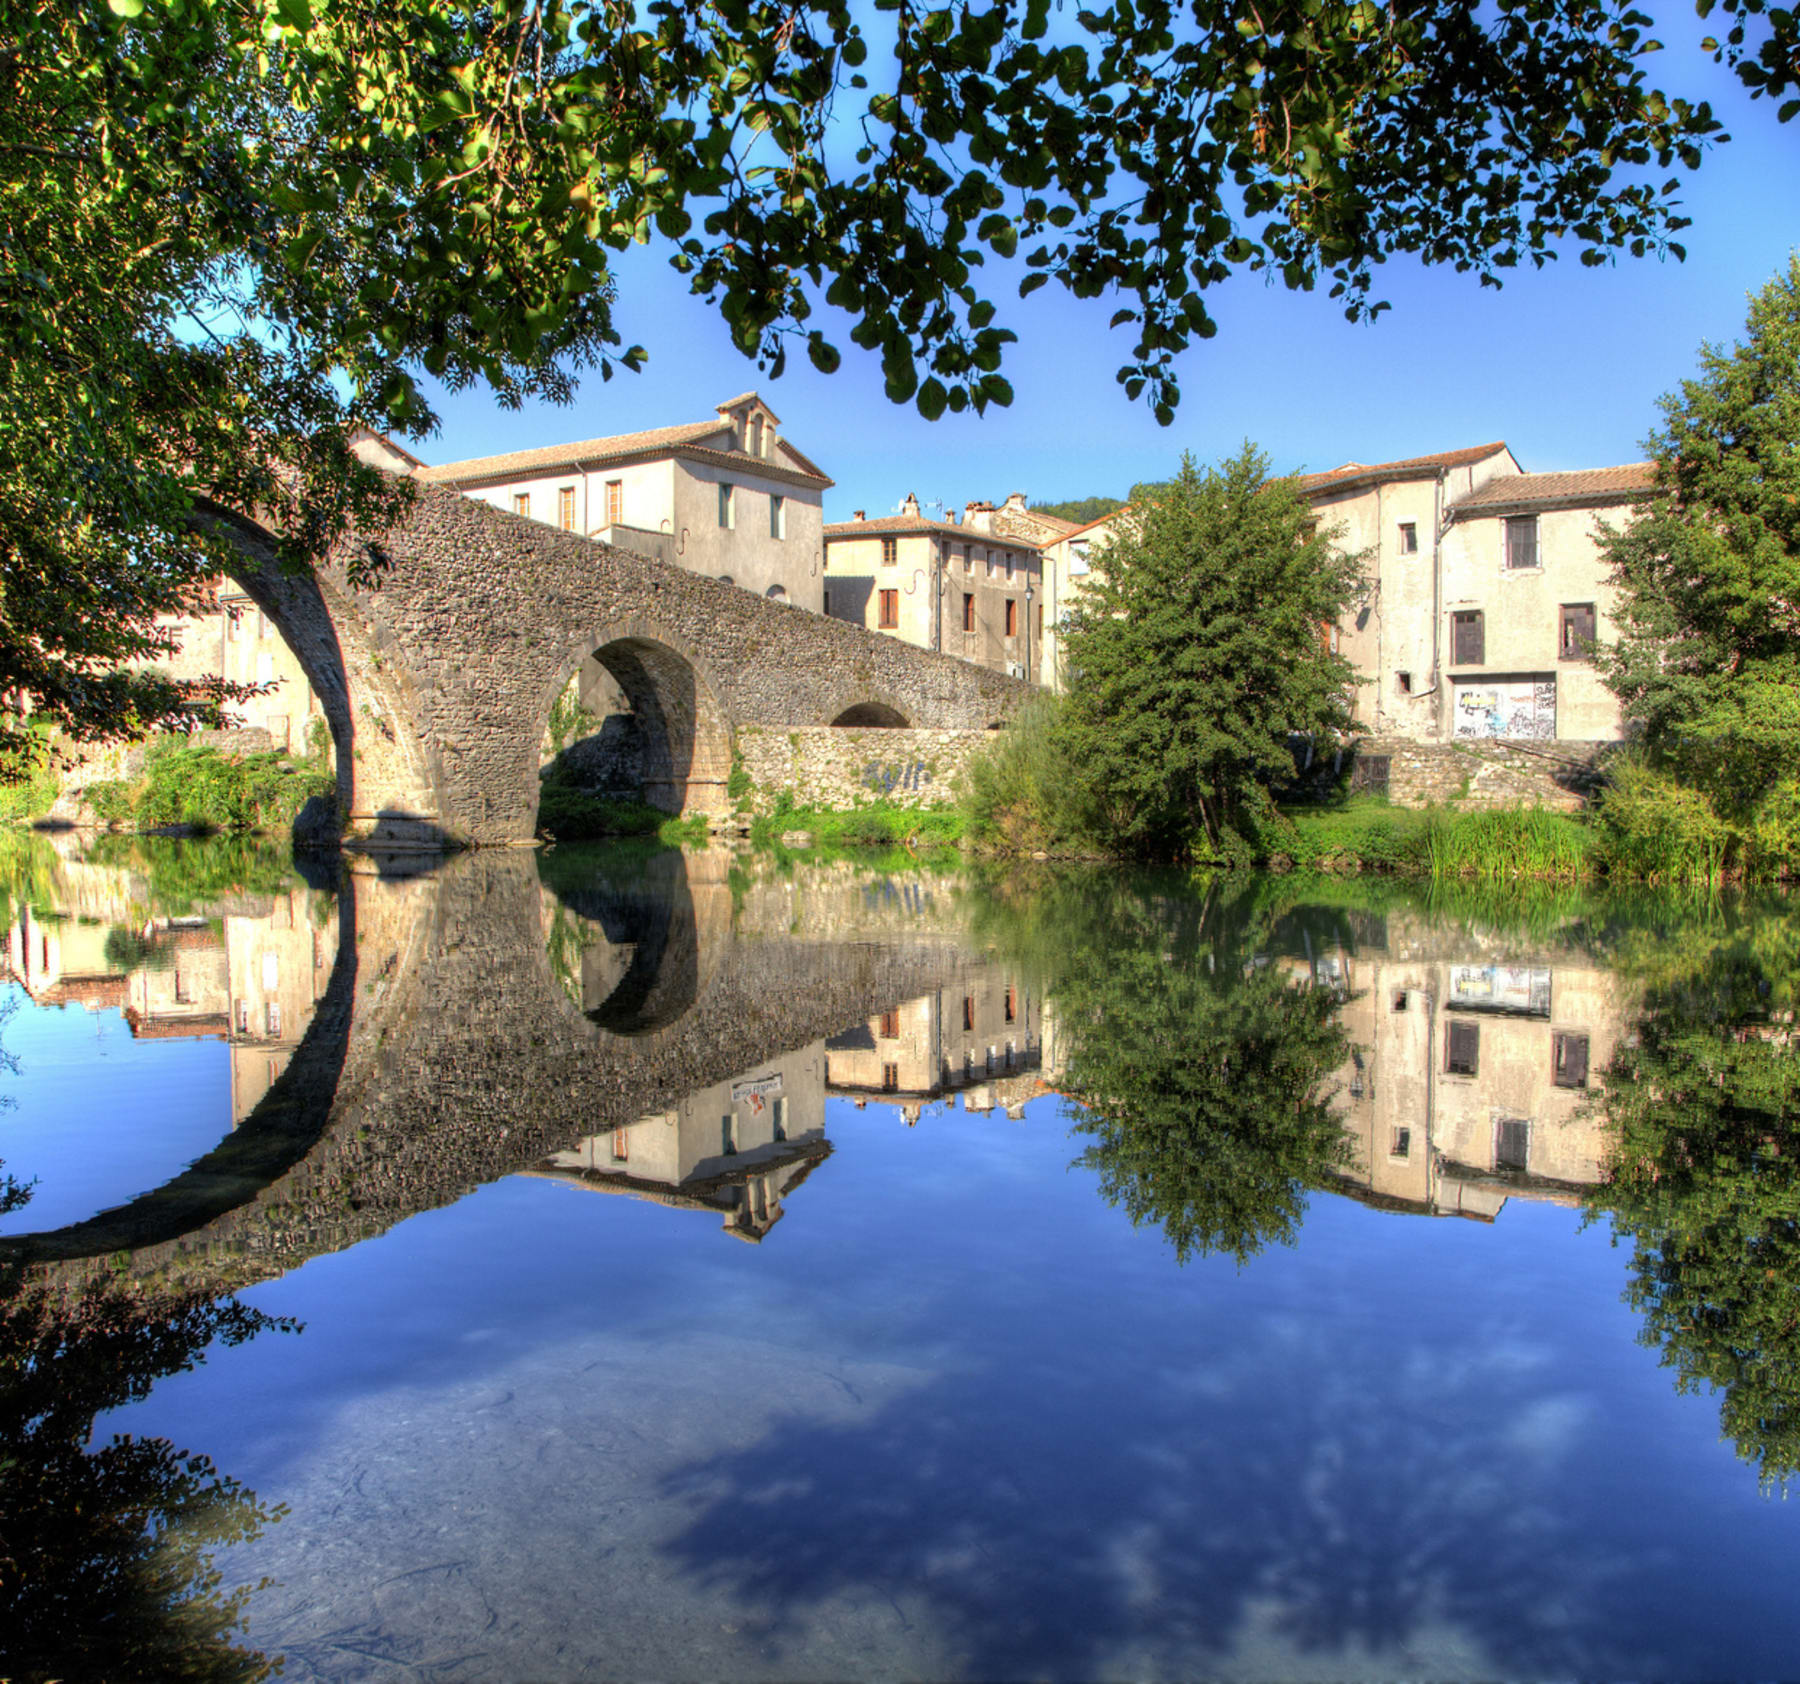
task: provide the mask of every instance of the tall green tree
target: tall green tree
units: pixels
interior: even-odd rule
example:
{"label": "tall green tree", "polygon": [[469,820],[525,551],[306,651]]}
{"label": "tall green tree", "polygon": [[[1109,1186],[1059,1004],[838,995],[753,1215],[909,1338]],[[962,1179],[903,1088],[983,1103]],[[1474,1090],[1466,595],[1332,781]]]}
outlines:
{"label": "tall green tree", "polygon": [[1613,531],[1603,543],[1619,596],[1617,645],[1600,650],[1601,667],[1655,760],[1713,796],[1728,813],[1744,814],[1779,784],[1800,778],[1800,255],[1751,299],[1746,336],[1732,348],[1702,347],[1700,373],[1662,400],[1663,425],[1646,442],[1654,464],[1654,488],[1638,518]]}
{"label": "tall green tree", "polygon": [[1228,848],[1233,819],[1294,769],[1291,738],[1303,734],[1324,745],[1350,726],[1349,698],[1355,670],[1327,641],[1362,582],[1361,557],[1343,554],[1318,523],[1296,480],[1269,478],[1267,457],[1248,445],[1218,468],[1200,469],[1190,455],[1162,494],[1137,505],[1082,599],[1065,637],[1069,692],[1058,724],[1070,758],[1090,782],[1120,846],[1162,856],[1180,854],[1202,837],[1212,849]]}
{"label": "tall green tree", "polygon": [[[504,400],[565,396],[581,368],[637,362],[612,325],[614,253],[654,238],[726,320],[739,347],[778,373],[792,348],[833,369],[840,335],[880,356],[889,396],[930,415],[1010,401],[995,293],[1056,283],[1083,299],[1111,295],[1132,338],[1119,377],[1166,422],[1177,399],[1173,359],[1214,327],[1209,290],[1244,269],[1335,292],[1353,317],[1377,314],[1376,269],[1401,251],[1498,281],[1517,263],[1679,250],[1678,177],[1720,133],[1706,102],[1666,94],[1649,80],[1650,16],[1612,1],[1271,0],[1249,9],[1212,0],[1108,0],[1054,15],[1048,0],[788,4],[771,0],[0,0],[0,687],[82,734],[214,718],[220,693],[115,673],[162,648],[154,616],[185,611],[199,580],[232,559],[194,500],[273,519],[297,564],[347,528],[388,518],[398,497],[345,449],[360,423],[428,434],[434,420],[419,379],[490,384]],[[1724,54],[1759,96],[1794,85],[1793,15],[1757,0],[1725,0]],[[20,759],[24,739],[0,720],[0,750]]]}

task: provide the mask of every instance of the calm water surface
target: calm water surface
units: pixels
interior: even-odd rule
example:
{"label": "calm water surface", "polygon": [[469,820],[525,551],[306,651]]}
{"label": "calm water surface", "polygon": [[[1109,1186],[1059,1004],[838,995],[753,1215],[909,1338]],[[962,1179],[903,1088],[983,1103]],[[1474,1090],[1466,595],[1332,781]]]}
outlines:
{"label": "calm water surface", "polygon": [[0,1150],[13,1189],[0,1231],[0,1676],[258,1678],[280,1657],[288,1679],[1750,1677],[1800,1666],[1800,1514],[1781,1487],[1800,1459],[1800,1132],[1789,1039],[1800,922],[1785,901],[1416,896],[1382,884],[1188,883],[1099,873],[987,879],[949,870],[594,849],[465,857],[433,872],[308,867],[262,847],[2,837],[9,961]]}

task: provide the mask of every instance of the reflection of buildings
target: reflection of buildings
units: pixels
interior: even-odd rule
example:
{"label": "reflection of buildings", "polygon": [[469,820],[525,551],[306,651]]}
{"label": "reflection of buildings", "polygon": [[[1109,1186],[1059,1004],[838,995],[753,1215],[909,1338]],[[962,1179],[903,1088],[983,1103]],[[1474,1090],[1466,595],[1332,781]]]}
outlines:
{"label": "reflection of buildings", "polygon": [[1568,1201],[1601,1178],[1603,1122],[1584,1101],[1624,1030],[1618,982],[1592,962],[1565,951],[1540,953],[1486,952],[1466,932],[1445,938],[1396,916],[1385,942],[1323,953],[1313,962],[1322,982],[1350,990],[1343,1018],[1354,1045],[1350,1064],[1339,1074],[1345,1125],[1356,1146],[1351,1177],[1374,1201],[1491,1221],[1509,1196]]}
{"label": "reflection of buildings", "polygon": [[298,886],[270,897],[268,912],[216,918],[152,919],[137,927],[63,918],[43,918],[26,907],[7,936],[9,970],[37,1005],[81,1004],[90,1011],[117,1010],[136,1039],[218,1038],[230,1044],[233,1126],[252,1111],[280,1075],[305,1032],[337,956],[336,902],[318,925],[307,915],[312,898]]}
{"label": "reflection of buildings", "polygon": [[816,1042],[794,1053],[689,1095],[676,1107],[579,1141],[573,1148],[550,1155],[535,1172],[597,1191],[621,1193],[676,1207],[714,1211],[721,1215],[726,1233],[758,1243],[783,1215],[783,1201],[831,1151],[824,1134],[825,1055],[823,1043]]}
{"label": "reflection of buildings", "polygon": [[827,1041],[826,1083],[833,1092],[860,1098],[878,1094],[898,1101],[909,1124],[917,1120],[925,1101],[960,1092],[966,1110],[983,1111],[999,1106],[1017,1117],[1025,1101],[1041,1088],[1043,1053],[1039,1001],[1015,976],[989,965],[974,969],[959,989],[929,993],[858,1024]]}

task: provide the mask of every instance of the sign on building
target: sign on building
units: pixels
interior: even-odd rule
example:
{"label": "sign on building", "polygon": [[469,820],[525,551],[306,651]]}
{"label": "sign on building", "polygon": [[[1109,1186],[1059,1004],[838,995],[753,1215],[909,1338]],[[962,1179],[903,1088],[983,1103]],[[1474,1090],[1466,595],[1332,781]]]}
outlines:
{"label": "sign on building", "polygon": [[1541,967],[1498,965],[1451,965],[1449,973],[1449,1004],[1455,1008],[1504,1012],[1547,1017],[1551,1007],[1551,970]]}

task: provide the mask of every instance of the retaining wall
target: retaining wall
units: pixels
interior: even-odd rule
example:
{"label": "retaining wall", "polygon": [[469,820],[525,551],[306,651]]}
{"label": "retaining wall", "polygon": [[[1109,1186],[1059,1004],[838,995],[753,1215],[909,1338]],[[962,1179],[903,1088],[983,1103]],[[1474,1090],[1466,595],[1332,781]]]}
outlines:
{"label": "retaining wall", "polygon": [[940,807],[952,804],[960,774],[973,755],[994,741],[987,730],[805,727],[790,730],[739,725],[736,751],[753,787],[742,803],[756,814],[769,811],[781,789],[789,790],[795,807],[854,808],[882,800],[922,807]]}

